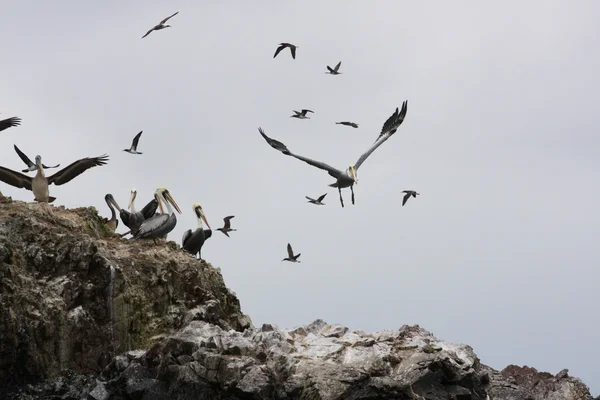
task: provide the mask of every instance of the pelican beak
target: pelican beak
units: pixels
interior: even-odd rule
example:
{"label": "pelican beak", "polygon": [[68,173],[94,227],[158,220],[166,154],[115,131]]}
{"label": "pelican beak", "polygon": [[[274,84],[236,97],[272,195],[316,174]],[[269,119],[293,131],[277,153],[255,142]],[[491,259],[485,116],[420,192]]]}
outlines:
{"label": "pelican beak", "polygon": [[355,184],[359,183],[356,175],[356,170],[353,164],[349,169],[350,169],[350,173],[353,179]]}
{"label": "pelican beak", "polygon": [[130,197],[130,201],[127,208],[130,209],[136,197],[137,193],[136,191],[132,191]]}
{"label": "pelican beak", "polygon": [[205,215],[202,209],[198,210],[200,211],[201,217],[204,221],[209,229],[211,229],[210,225],[207,220]]}
{"label": "pelican beak", "polygon": [[177,211],[180,215],[182,213],[179,207],[175,201],[173,197],[169,192],[165,190],[163,193],[163,195],[167,201],[169,201]]}
{"label": "pelican beak", "polygon": [[161,198],[155,194],[155,197],[158,202],[158,205],[160,209],[161,214],[163,214],[165,213],[162,202]]}
{"label": "pelican beak", "polygon": [[110,196],[108,200],[120,213],[121,209],[120,207],[112,196]]}

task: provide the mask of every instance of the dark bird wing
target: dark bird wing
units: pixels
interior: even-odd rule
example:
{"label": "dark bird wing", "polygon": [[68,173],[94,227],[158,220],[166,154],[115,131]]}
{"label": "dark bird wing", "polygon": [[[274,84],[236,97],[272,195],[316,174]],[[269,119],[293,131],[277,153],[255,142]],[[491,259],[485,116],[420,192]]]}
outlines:
{"label": "dark bird wing", "polygon": [[49,184],[61,185],[66,183],[70,181],[81,174],[88,169],[97,166],[105,165],[108,160],[108,155],[103,155],[103,156],[91,158],[84,158],[74,162],[51,176],[47,178]]}
{"label": "dark bird wing", "polygon": [[287,45],[283,44],[281,45],[277,48],[275,53],[273,57],[274,59],[285,47],[286,49]]}
{"label": "dark bird wing", "polygon": [[314,113],[314,111],[307,109],[302,109],[302,114],[305,115],[306,115],[307,112]]}
{"label": "dark bird wing", "polygon": [[192,234],[192,230],[190,229],[189,229],[183,233],[182,242],[182,246],[185,246],[186,243],[189,238]]}
{"label": "dark bird wing", "polygon": [[328,71],[332,73],[335,72],[330,66],[327,66],[327,69],[330,70]]}
{"label": "dark bird wing", "polygon": [[293,59],[295,59],[296,53],[296,46],[291,45],[290,47],[289,45]]}
{"label": "dark bird wing", "polygon": [[176,12],[170,16],[164,19],[160,22],[160,25],[162,25],[166,23],[169,19],[173,17],[179,13],[179,11]]}
{"label": "dark bird wing", "polygon": [[274,139],[269,138],[260,127],[258,129],[260,133],[270,146],[279,151],[280,151],[285,154],[289,154],[289,150],[287,148],[285,144]]}
{"label": "dark bird wing", "polygon": [[145,219],[148,219],[154,216],[158,207],[158,202],[156,199],[152,199],[151,201],[142,208],[141,212],[144,216]]}
{"label": "dark bird wing", "polygon": [[327,193],[324,194],[317,199],[318,202],[320,202],[326,197]]}
{"label": "dark bird wing", "polygon": [[341,60],[336,66],[334,69],[334,70],[336,73],[339,69],[341,65]]}
{"label": "dark bird wing", "polygon": [[229,230],[231,225],[230,220],[235,217],[233,216],[229,216],[224,218],[224,229]]}
{"label": "dark bird wing", "polygon": [[140,131],[134,138],[132,143],[132,147],[133,147],[135,151],[137,148],[140,137],[141,136],[143,131]]}
{"label": "dark bird wing", "polygon": [[408,199],[409,197],[410,199],[411,194],[412,193],[408,192],[405,191],[406,194],[405,195],[403,198],[402,206],[404,206]]}
{"label": "dark bird wing", "polygon": [[305,198],[312,202],[315,202],[318,201],[310,197],[306,196],[305,197]]}
{"label": "dark bird wing", "polygon": [[294,257],[293,250],[290,243],[288,243],[287,246],[287,250],[289,258],[293,258]]}
{"label": "dark bird wing", "polygon": [[11,117],[11,118],[0,120],[0,131],[2,131],[11,127],[19,126],[22,120],[18,117]]}
{"label": "dark bird wing", "polygon": [[151,32],[155,30],[155,27],[152,28],[148,31],[147,32],[143,37],[142,35],[142,39],[149,35]]}
{"label": "dark bird wing", "polygon": [[17,153],[21,159],[28,167],[32,167],[36,165],[15,145],[14,144],[14,148]]}
{"label": "dark bird wing", "polygon": [[384,124],[381,132],[377,139],[371,147],[363,154],[359,158],[355,165],[355,169],[359,170],[358,169],[362,164],[377,148],[394,134],[398,128],[402,123],[405,117],[407,110],[407,101],[404,101],[400,113],[397,107],[395,111],[388,119]]}
{"label": "dark bird wing", "polygon": [[15,171],[8,169],[9,168],[0,167],[0,181],[15,187],[20,188],[24,188],[32,191],[32,178]]}

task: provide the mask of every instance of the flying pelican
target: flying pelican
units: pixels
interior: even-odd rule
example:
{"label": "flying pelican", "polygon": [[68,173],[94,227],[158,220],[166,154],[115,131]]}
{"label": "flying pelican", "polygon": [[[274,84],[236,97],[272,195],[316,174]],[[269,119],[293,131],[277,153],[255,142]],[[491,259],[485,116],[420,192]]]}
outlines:
{"label": "flying pelican", "polygon": [[131,147],[129,149],[125,149],[122,151],[125,151],[131,154],[144,154],[142,153],[137,151],[137,148],[140,137],[141,136],[143,131],[140,131],[133,139]]}
{"label": "flying pelican", "polygon": [[292,117],[302,119],[310,119],[307,115],[306,117],[307,112],[314,113],[312,110],[304,109],[302,109],[301,112],[294,110],[292,111],[296,114],[289,117]]}
{"label": "flying pelican", "polygon": [[[154,192],[158,197],[158,203],[162,213],[143,221],[139,229],[133,236],[132,240],[135,240],[149,238],[155,239],[166,235],[175,228],[177,221],[175,212],[171,206],[171,204],[180,215],[181,211],[174,199],[167,189],[164,187],[160,187]],[[164,213],[163,204],[164,202],[168,210],[168,213]]]}
{"label": "flying pelican", "polygon": [[[37,167],[36,168],[36,164],[31,161],[15,144],[14,148],[17,153],[21,159],[28,167],[27,169],[23,169],[22,172],[26,173],[27,172],[35,171]],[[54,166],[47,166],[43,163],[42,166],[45,170],[46,169],[56,168],[60,166],[60,164],[58,164]]]}
{"label": "flying pelican", "polygon": [[328,72],[325,72],[328,74],[337,75],[342,73],[338,72],[341,65],[341,61],[332,69],[328,64],[327,66]]}
{"label": "flying pelican", "polygon": [[309,203],[311,203],[317,205],[325,205],[325,203],[322,203],[322,201],[325,197],[328,194],[326,193],[316,199],[316,200],[307,196],[305,196]]}
{"label": "flying pelican", "polygon": [[296,49],[300,46],[296,46],[292,44],[288,43],[280,43],[280,44],[275,53],[273,57],[274,58],[284,49],[289,46],[293,59],[295,59],[296,51]]}
{"label": "flying pelican", "polygon": [[137,232],[144,221],[154,216],[159,205],[158,196],[154,193],[154,198],[139,211],[136,211],[134,202],[137,196],[137,190],[134,188],[131,189],[130,201],[127,208],[132,211],[123,210],[118,207],[120,213],[120,217],[122,221],[130,230],[120,236],[124,236],[130,233],[133,235]]}
{"label": "flying pelican", "polygon": [[420,194],[413,190],[404,190],[403,193],[406,193],[403,198],[402,206],[404,206],[407,201],[411,196],[411,195],[416,198],[417,194],[418,195]]}
{"label": "flying pelican", "polygon": [[13,117],[2,120],[0,120],[0,131],[2,131],[11,127],[19,126],[22,120],[18,117]]}
{"label": "flying pelican", "polygon": [[330,166],[328,164],[298,155],[291,152],[283,143],[268,137],[260,127],[258,129],[260,133],[270,146],[286,155],[294,157],[320,169],[328,171],[329,175],[336,178],[336,182],[328,186],[333,187],[337,187],[339,192],[341,205],[344,207],[341,188],[345,188],[350,187],[352,192],[352,204],[354,204],[354,198],[353,185],[358,182],[356,171],[369,156],[377,148],[394,134],[404,119],[407,111],[407,100],[402,104],[402,109],[399,113],[398,107],[383,125],[381,132],[374,144],[363,154],[359,158],[355,165],[351,164],[347,170],[343,171]]}
{"label": "flying pelican", "polygon": [[[212,231],[203,211],[202,206],[198,203],[193,204],[193,210],[197,216],[198,226],[194,232],[190,229],[184,232],[182,240],[182,249],[195,257],[197,253],[201,260],[201,249],[205,241],[212,236]],[[209,229],[203,229],[202,223],[203,219]]]}
{"label": "flying pelican", "polygon": [[235,229],[231,229],[230,226],[230,220],[235,217],[233,216],[228,216],[223,219],[224,220],[224,224],[223,228],[216,229],[220,231],[228,237],[230,237],[228,233],[228,232],[235,231],[237,230]]}
{"label": "flying pelican", "polygon": [[30,177],[4,167],[0,167],[0,180],[10,185],[20,188],[24,188],[33,192],[35,201],[50,203],[54,201],[55,197],[49,196],[49,185],[53,183],[56,185],[62,185],[70,181],[92,167],[104,165],[108,160],[108,156],[104,155],[92,158],[84,158],[76,161],[49,177],[45,176],[43,165],[41,160],[41,156],[37,155],[35,159],[35,163],[37,170],[35,177]]}
{"label": "flying pelican", "polygon": [[152,31],[157,30],[161,30],[165,28],[172,27],[169,25],[165,25],[168,20],[173,17],[179,13],[179,11],[177,11],[177,12],[166,18],[162,20],[159,24],[155,26],[146,33],[142,38],[142,39],[149,35]]}
{"label": "flying pelican", "polygon": [[120,209],[114,198],[112,194],[108,194],[105,196],[105,200],[108,206],[111,211],[111,217],[110,219],[106,218],[103,219],[104,223],[106,224],[107,228],[113,232],[117,229],[119,221],[117,220],[115,209],[114,210],[113,205],[118,209]]}
{"label": "flying pelican", "polygon": [[299,253],[296,255],[295,256],[290,243],[288,243],[287,246],[288,257],[283,259],[282,261],[287,261],[300,263],[300,261],[298,261],[299,256],[300,258],[301,253]]}
{"label": "flying pelican", "polygon": [[336,124],[339,124],[349,126],[356,128],[358,128],[358,124],[357,124],[353,122],[344,121],[340,122],[336,122]]}

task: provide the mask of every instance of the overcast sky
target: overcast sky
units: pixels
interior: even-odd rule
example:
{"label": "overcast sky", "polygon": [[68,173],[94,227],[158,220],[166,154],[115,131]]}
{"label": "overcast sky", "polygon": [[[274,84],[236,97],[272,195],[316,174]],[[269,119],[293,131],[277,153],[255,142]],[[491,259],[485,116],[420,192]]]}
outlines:
{"label": "overcast sky", "polygon": [[[41,153],[44,163],[65,166],[80,158],[110,154],[109,164],[91,169],[64,186],[50,186],[56,204],[68,207],[96,206],[105,217],[110,215],[103,196],[109,192],[125,208],[132,186],[138,189],[138,209],[149,201],[157,186],[166,186],[184,211],[169,238],[180,243],[183,231],[197,226],[191,204],[201,202],[213,229],[222,226],[222,217],[233,215],[231,239],[216,231],[203,249],[203,257],[222,270],[225,279],[257,326],[267,322],[290,328],[319,318],[369,332],[417,323],[442,339],[470,344],[485,364],[501,369],[512,362],[555,373],[566,367],[599,394],[600,271],[599,150],[600,3],[592,1],[483,2],[315,1],[107,1],[99,2],[18,0],[3,3],[0,39],[3,55],[0,83],[0,117],[21,116],[23,125],[0,133],[0,165],[17,170],[25,168],[11,146],[16,143],[31,159]],[[407,99],[409,112],[399,130],[359,168],[355,207],[351,205],[349,189],[342,191],[347,205],[342,209],[329,174],[275,151],[259,136],[258,127],[299,154],[346,169],[375,141],[385,120]],[[0,191],[16,199],[33,201],[33,193],[0,183]],[[177,10],[169,28],[140,39],[148,29]],[[282,263],[288,241],[300,255],[301,264]],[[123,152],[138,131],[143,130],[137,157]],[[287,49],[272,59],[280,41],[299,45],[295,61]],[[314,109],[310,120],[289,119],[293,109]],[[327,192],[324,207],[307,204],[304,195],[315,197]],[[415,189],[422,194],[401,207],[404,189]],[[325,75],[326,67],[341,61],[341,76]],[[358,129],[333,124],[344,119],[361,124]]]}

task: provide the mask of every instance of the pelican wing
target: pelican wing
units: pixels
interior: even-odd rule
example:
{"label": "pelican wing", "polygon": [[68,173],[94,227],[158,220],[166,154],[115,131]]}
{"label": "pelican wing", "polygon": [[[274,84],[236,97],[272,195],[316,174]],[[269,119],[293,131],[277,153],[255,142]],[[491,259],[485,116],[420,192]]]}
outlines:
{"label": "pelican wing", "polygon": [[142,238],[150,234],[164,225],[169,219],[169,214],[160,214],[152,217],[152,218],[144,220],[139,229],[135,234],[134,238]]}
{"label": "pelican wing", "polygon": [[15,171],[8,169],[9,168],[0,167],[0,181],[15,187],[20,188],[24,188],[28,190],[32,190],[32,178]]}
{"label": "pelican wing", "polygon": [[355,165],[355,169],[359,170],[358,169],[362,164],[377,148],[394,134],[400,125],[403,121],[405,117],[407,109],[407,101],[404,101],[400,113],[397,107],[395,111],[388,119],[384,124],[381,132],[377,139],[371,147],[363,154],[359,158]]}
{"label": "pelican wing", "polygon": [[185,245],[187,241],[190,237],[192,235],[192,231],[193,230],[189,229],[183,233],[182,242],[182,247],[185,246]]}
{"label": "pelican wing", "polygon": [[290,243],[288,243],[287,246],[287,250],[289,257],[289,258],[293,258],[294,257],[293,250]]}
{"label": "pelican wing", "polygon": [[142,208],[141,213],[143,214],[145,219],[148,219],[154,216],[158,207],[158,202],[156,199],[152,199],[147,205]]}
{"label": "pelican wing", "polygon": [[14,144],[14,148],[18,155],[25,164],[29,167],[35,167],[35,164],[15,145]]}
{"label": "pelican wing", "polygon": [[161,25],[165,24],[169,19],[173,17],[179,13],[179,11],[177,11],[177,12],[166,18],[161,21],[160,24]]}
{"label": "pelican wing", "polygon": [[105,165],[108,160],[108,155],[103,155],[103,156],[91,158],[84,158],[74,162],[51,176],[47,178],[49,184],[61,185],[66,183],[70,181],[81,174],[88,169],[97,166]]}
{"label": "pelican wing", "polygon": [[11,127],[19,126],[21,122],[21,118],[17,117],[11,117],[11,118],[0,120],[0,131],[2,131]]}

